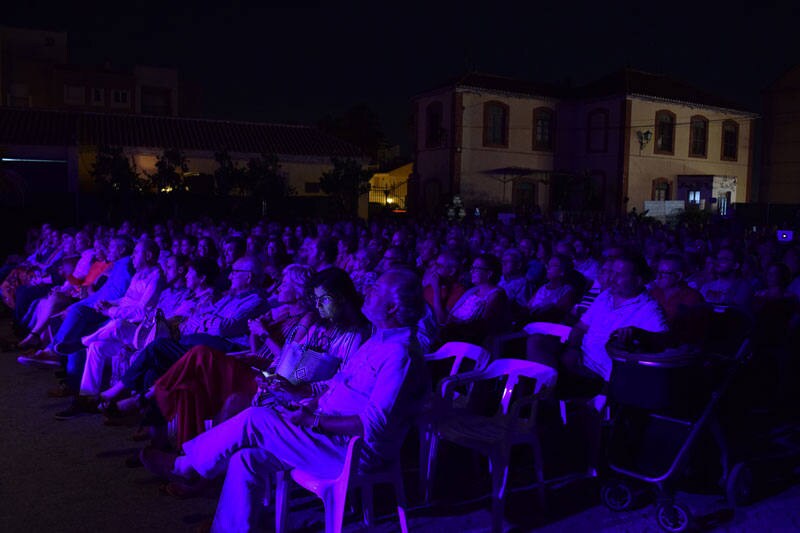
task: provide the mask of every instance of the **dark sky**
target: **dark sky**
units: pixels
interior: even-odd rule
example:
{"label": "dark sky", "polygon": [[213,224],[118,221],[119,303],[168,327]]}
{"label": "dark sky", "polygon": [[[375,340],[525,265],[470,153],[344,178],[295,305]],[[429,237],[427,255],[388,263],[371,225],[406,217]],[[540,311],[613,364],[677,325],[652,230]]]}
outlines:
{"label": "dark sky", "polygon": [[800,63],[799,10],[790,3],[688,2],[525,2],[530,6],[494,12],[501,2],[480,2],[476,8],[465,2],[439,8],[432,2],[373,7],[318,7],[282,9],[197,1],[183,9],[166,0],[158,4],[106,1],[96,4],[61,2],[16,2],[0,12],[0,24],[68,31],[72,62],[101,64],[107,56],[117,65],[147,64],[174,67],[203,87],[203,106],[209,117],[262,121],[312,123],[327,113],[340,113],[356,103],[366,103],[377,112],[390,141],[408,148],[407,127],[412,96],[470,68],[486,72],[548,82],[585,83],[627,65],[680,78],[759,111],[759,91],[789,67]]}

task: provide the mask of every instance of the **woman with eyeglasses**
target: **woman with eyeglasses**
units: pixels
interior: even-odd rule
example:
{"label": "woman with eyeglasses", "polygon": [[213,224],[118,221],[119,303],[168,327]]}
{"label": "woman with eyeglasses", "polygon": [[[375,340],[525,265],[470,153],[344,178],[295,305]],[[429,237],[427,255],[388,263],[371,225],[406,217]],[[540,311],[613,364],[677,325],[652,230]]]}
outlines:
{"label": "woman with eyeglasses", "polygon": [[510,308],[507,296],[504,290],[498,286],[502,270],[500,261],[496,256],[489,254],[481,254],[474,259],[470,271],[470,277],[473,287],[467,290],[458,300],[450,311],[441,331],[442,341],[463,341],[481,344],[486,337],[510,329]]}

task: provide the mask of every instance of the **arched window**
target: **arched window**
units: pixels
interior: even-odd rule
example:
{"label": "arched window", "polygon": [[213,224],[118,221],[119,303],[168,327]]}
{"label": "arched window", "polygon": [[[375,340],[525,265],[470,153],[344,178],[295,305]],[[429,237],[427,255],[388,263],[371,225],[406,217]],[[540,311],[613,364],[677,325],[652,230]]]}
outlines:
{"label": "arched window", "polygon": [[604,153],[608,151],[609,113],[607,109],[598,108],[589,113],[587,119],[587,152],[592,153]]}
{"label": "arched window", "polygon": [[484,104],[484,115],[483,144],[488,147],[508,147],[509,117],[509,106],[499,101],[491,101]]}
{"label": "arched window", "polygon": [[675,119],[675,114],[667,110],[661,110],[656,113],[655,127],[656,133],[656,139],[654,151],[657,154],[670,155],[674,155]]}
{"label": "arched window", "polygon": [[662,177],[652,180],[651,199],[654,201],[666,201],[671,199],[670,183],[667,178]]}
{"label": "arched window", "polygon": [[441,101],[436,101],[429,104],[426,108],[425,128],[426,126],[425,137],[425,148],[433,148],[441,146],[444,140],[443,117],[443,109]]}
{"label": "arched window", "polygon": [[722,125],[722,136],[721,159],[727,161],[737,161],[738,157],[739,127],[738,123],[732,120],[725,120]]}
{"label": "arched window", "polygon": [[708,131],[708,120],[704,117],[700,115],[691,116],[690,123],[690,137],[689,156],[692,157],[707,158]]}
{"label": "arched window", "polygon": [[540,107],[533,110],[533,138],[532,149],[542,151],[553,151],[555,134],[555,112],[550,108],[544,107]]}

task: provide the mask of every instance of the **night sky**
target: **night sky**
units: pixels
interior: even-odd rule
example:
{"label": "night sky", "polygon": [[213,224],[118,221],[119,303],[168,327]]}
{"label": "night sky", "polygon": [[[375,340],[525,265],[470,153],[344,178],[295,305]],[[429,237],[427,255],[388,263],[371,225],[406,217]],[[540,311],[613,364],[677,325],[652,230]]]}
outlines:
{"label": "night sky", "polygon": [[464,3],[432,8],[434,2],[395,4],[391,7],[312,7],[301,9],[251,8],[241,4],[194,2],[188,8],[132,2],[62,2],[16,2],[0,12],[0,24],[68,31],[71,62],[102,64],[107,57],[117,66],[145,64],[178,68],[184,77],[203,86],[203,108],[208,117],[273,122],[313,123],[326,114],[338,114],[354,104],[364,103],[375,110],[390,141],[407,149],[411,97],[469,69],[553,83],[584,83],[626,66],[684,79],[756,111],[760,110],[760,91],[786,69],[800,63],[799,8],[787,3],[687,2],[533,2],[509,12],[491,12],[500,2],[482,2],[475,8]]}

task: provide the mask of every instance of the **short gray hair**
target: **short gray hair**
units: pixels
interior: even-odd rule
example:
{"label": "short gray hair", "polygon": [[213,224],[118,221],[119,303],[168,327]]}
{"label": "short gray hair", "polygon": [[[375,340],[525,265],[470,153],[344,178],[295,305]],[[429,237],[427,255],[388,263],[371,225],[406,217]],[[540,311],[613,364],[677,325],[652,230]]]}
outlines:
{"label": "short gray hair", "polygon": [[393,302],[397,307],[396,319],[401,326],[415,326],[423,316],[425,311],[425,303],[420,279],[415,272],[407,268],[391,268],[383,275],[387,277],[389,295],[391,295]]}

